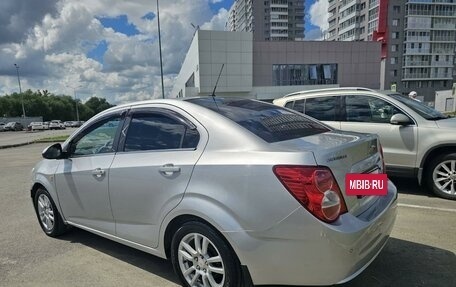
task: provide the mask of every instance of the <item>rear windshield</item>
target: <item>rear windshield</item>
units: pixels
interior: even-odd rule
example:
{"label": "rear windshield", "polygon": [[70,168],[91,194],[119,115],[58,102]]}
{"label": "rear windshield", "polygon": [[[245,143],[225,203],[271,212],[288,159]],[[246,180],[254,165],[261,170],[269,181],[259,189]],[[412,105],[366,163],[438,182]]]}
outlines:
{"label": "rear windshield", "polygon": [[246,99],[208,97],[206,98],[197,98],[186,100],[216,112],[230,119],[264,140],[269,143],[283,141],[312,135],[322,133],[329,131],[327,127],[301,114],[276,106],[266,103],[254,100]]}

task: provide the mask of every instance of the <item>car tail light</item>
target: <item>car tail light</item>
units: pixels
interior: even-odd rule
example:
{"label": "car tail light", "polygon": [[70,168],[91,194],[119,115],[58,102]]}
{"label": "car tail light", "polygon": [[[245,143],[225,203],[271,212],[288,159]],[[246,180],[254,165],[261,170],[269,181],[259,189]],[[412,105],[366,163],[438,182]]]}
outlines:
{"label": "car tail light", "polygon": [[275,166],[273,169],[274,173],[292,196],[294,196],[302,206],[319,219],[328,223],[333,222],[342,214],[348,212],[339,187],[333,175],[329,169],[324,167],[290,166]]}

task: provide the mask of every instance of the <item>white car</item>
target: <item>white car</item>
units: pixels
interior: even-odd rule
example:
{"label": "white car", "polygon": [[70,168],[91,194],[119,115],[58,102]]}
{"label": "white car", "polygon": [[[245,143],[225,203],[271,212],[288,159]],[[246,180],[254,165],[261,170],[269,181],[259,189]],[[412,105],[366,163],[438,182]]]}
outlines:
{"label": "white car", "polygon": [[424,183],[439,197],[456,200],[456,119],[448,117],[418,101],[409,98],[396,93],[386,93],[364,88],[335,88],[304,91],[291,94],[279,99],[274,100],[274,104],[292,109],[310,116],[324,122],[334,128],[340,130],[368,133],[375,133],[379,135],[384,151],[387,174],[396,176],[417,178],[420,184]]}
{"label": "white car", "polygon": [[64,129],[66,128],[64,124],[64,123],[59,120],[52,120],[49,125],[49,129],[51,130],[56,129]]}
{"label": "white car", "polygon": [[44,130],[45,130],[45,126],[44,126],[43,122],[32,122],[29,124],[29,128],[31,131]]}

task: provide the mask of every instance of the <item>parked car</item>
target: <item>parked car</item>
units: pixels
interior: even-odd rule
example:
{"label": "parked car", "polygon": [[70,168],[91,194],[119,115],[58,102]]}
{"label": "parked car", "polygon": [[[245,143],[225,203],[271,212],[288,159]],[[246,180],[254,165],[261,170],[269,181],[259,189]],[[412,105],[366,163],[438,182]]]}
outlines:
{"label": "parked car", "polygon": [[380,137],[384,150],[387,173],[394,176],[417,178],[420,184],[425,184],[438,196],[449,199],[456,200],[456,119],[450,118],[416,100],[411,99],[396,93],[385,93],[363,88],[337,88],[333,89],[314,90],[294,93],[279,99],[274,100],[274,104],[287,107],[306,114],[320,120],[336,129],[351,131],[377,133]]}
{"label": "parked car", "polygon": [[336,131],[311,118],[290,110],[254,100],[206,97],[186,100],[156,100],[117,106],[95,116],[63,143],[50,146],[43,153],[44,158],[32,171],[33,183],[31,194],[39,223],[46,234],[53,237],[64,233],[67,226],[75,226],[164,258],[169,258],[184,286],[241,286],[240,278],[250,278],[254,284],[329,285],[350,280],[370,264],[386,243],[395,221],[397,194],[395,186],[388,180],[386,196],[347,196],[344,185],[346,173],[383,173],[383,160],[377,135]]}
{"label": "parked car", "polygon": [[9,122],[3,127],[4,131],[22,131],[24,128],[22,124],[18,122]]}
{"label": "parked car", "polygon": [[50,122],[46,121],[47,122],[43,122],[43,126],[44,130],[49,130],[49,128]]}
{"label": "parked car", "polygon": [[71,126],[75,123],[72,121],[65,121],[64,124],[65,127],[73,127]]}
{"label": "parked car", "polygon": [[71,127],[79,127],[84,123],[82,121],[73,121]]}
{"label": "parked car", "polygon": [[45,128],[44,124],[42,123],[44,122],[32,122],[28,125],[28,129],[32,131],[40,130],[44,130]]}
{"label": "parked car", "polygon": [[6,123],[0,122],[0,132],[4,131],[4,127]]}
{"label": "parked car", "polygon": [[65,129],[65,127],[64,123],[63,123],[59,120],[52,120],[49,125],[49,129],[51,130],[60,129]]}

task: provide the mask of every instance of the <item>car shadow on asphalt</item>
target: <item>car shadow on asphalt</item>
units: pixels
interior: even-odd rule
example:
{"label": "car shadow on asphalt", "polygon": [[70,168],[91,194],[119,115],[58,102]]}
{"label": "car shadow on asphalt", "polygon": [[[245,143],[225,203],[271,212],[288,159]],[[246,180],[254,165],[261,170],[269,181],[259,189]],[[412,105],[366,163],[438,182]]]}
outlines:
{"label": "car shadow on asphalt", "polygon": [[179,281],[173,270],[171,263],[169,261],[138,250],[99,236],[78,228],[72,228],[71,230],[58,238],[72,243],[79,243],[104,253],[105,254],[132,265],[137,267],[179,285]]}
{"label": "car shadow on asphalt", "polygon": [[388,243],[373,263],[361,274],[356,278],[350,282],[336,286],[343,287],[363,287],[367,286],[372,287],[389,286],[393,287],[406,286],[455,286],[456,278],[456,256],[454,252],[430,246],[402,240],[391,237]]}
{"label": "car shadow on asphalt", "polygon": [[[353,280],[347,283],[334,286],[345,287],[380,287],[389,286],[393,287],[406,286],[452,286],[456,280],[456,256],[454,252],[430,246],[394,238],[390,238],[387,244],[377,258],[366,270]],[[93,234],[74,227],[71,231],[58,238],[74,243],[79,243],[104,253],[117,259],[121,260],[174,283],[179,284],[178,277],[174,274],[171,262]]]}
{"label": "car shadow on asphalt", "polygon": [[396,186],[399,192],[399,193],[415,195],[421,196],[425,196],[431,198],[435,198],[436,196],[424,185],[420,186],[417,179],[413,178],[405,178],[393,177],[389,177],[389,178]]}

